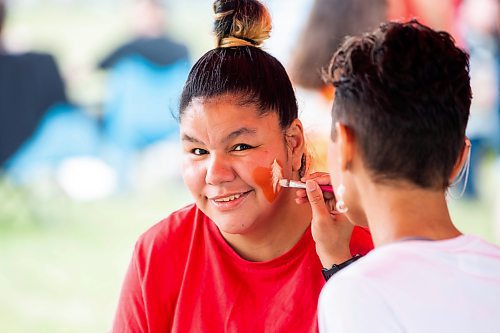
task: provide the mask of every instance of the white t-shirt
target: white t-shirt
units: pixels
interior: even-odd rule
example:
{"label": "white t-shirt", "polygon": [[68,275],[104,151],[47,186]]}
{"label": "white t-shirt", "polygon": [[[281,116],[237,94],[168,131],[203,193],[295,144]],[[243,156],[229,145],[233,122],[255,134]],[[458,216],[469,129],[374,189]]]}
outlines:
{"label": "white t-shirt", "polygon": [[500,247],[486,242],[474,236],[461,236],[452,239],[441,241],[410,240],[397,242],[379,247],[360,260],[336,274],[328,282],[321,293],[319,301],[319,320],[320,332],[350,332],[441,332],[500,332]]}

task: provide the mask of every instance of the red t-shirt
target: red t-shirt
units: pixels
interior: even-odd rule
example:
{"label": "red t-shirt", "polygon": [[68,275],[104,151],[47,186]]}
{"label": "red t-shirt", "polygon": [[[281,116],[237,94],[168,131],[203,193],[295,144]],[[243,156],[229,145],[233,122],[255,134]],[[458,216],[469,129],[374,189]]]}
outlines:
{"label": "red t-shirt", "polygon": [[[325,282],[321,273],[322,266],[315,251],[315,245],[309,228],[293,248],[278,258],[265,262],[251,262],[241,258],[224,240],[215,224],[193,204],[174,213],[145,232],[138,241],[123,285],[113,329],[116,333],[135,332],[253,332],[317,332],[317,303],[320,291]],[[362,228],[355,228],[351,241],[351,252],[364,254],[373,248],[370,234]]]}

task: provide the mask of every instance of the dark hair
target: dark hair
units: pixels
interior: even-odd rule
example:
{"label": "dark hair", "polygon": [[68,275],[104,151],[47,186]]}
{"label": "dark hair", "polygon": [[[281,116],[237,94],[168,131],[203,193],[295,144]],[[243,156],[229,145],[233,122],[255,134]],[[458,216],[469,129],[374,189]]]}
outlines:
{"label": "dark hair", "polygon": [[230,94],[235,94],[241,97],[240,104],[255,104],[263,114],[273,111],[278,113],[281,128],[287,128],[298,115],[297,105],[292,85],[284,68],[278,60],[258,47],[269,35],[271,24],[269,15],[265,7],[256,0],[219,0],[214,2],[214,10],[216,17],[214,28],[218,47],[205,53],[196,63],[191,70],[181,96],[179,112],[179,120],[185,109],[194,98],[210,98]]}
{"label": "dark hair", "polygon": [[308,89],[321,89],[324,85],[321,75],[321,69],[328,65],[330,59],[347,35],[358,35],[364,32],[373,30],[382,22],[386,20],[387,12],[386,0],[316,0],[310,11],[309,17],[295,46],[290,62],[289,71],[293,83]]}
{"label": "dark hair", "polygon": [[[455,46],[453,38],[447,32],[437,32],[413,20],[405,23],[390,22],[382,25],[372,33],[347,39],[335,54],[325,74],[325,81],[332,82],[336,89],[332,117],[333,122],[341,122],[353,131],[365,165],[370,171],[375,181],[406,180],[423,188],[444,189],[449,185],[449,177],[463,147],[471,100],[468,54]],[[335,130],[332,125],[332,139],[335,139]]]}

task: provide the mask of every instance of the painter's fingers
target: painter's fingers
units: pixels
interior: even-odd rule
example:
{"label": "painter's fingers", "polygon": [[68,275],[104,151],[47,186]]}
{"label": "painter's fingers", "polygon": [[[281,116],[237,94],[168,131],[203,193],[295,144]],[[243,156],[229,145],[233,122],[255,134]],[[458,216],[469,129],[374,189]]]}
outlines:
{"label": "painter's fingers", "polygon": [[313,180],[317,182],[318,184],[323,185],[330,185],[331,183],[330,176],[328,173],[322,172],[316,172],[309,175],[302,177],[301,181],[305,182],[308,180]]}
{"label": "painter's fingers", "polygon": [[313,180],[306,180],[306,190],[307,198],[312,208],[313,220],[331,219],[330,215],[330,211],[327,206],[322,192],[318,184]]}
{"label": "painter's fingers", "polygon": [[316,251],[323,267],[331,268],[333,263],[338,264],[350,258],[351,256],[349,245],[352,231],[352,226],[344,215],[334,211],[332,206],[333,200],[325,201],[320,186],[313,180],[306,180],[306,187],[307,196],[312,208],[311,233],[316,245]]}
{"label": "painter's fingers", "polygon": [[[296,203],[301,204],[309,202],[309,201],[306,190],[304,189],[299,189],[294,193],[296,193],[296,197],[295,199]],[[330,206],[334,207],[335,205],[335,197],[334,193],[326,191],[321,194],[323,194],[323,198],[327,203]],[[313,181],[315,181],[316,182],[317,181],[313,179]],[[325,185],[327,184],[322,184]]]}
{"label": "painter's fingers", "polygon": [[305,190],[301,189],[297,189],[295,193],[296,193],[295,202],[298,204],[303,204],[308,202],[307,194]]}
{"label": "painter's fingers", "polygon": [[[323,172],[317,172],[313,173],[306,177],[310,177],[309,179],[313,180],[320,185],[331,185],[331,183],[330,174]],[[330,202],[328,201],[333,201],[333,207],[335,204],[335,196],[333,192],[325,191],[324,190],[323,194],[325,201]],[[308,179],[306,179],[302,181],[306,182],[305,181]]]}
{"label": "painter's fingers", "polygon": [[[295,200],[297,204],[301,204],[308,203],[309,201],[306,190],[300,189],[296,191],[296,195]],[[324,200],[328,203],[328,207],[329,206],[335,207],[335,197],[333,193],[331,192],[323,192],[323,196]],[[332,210],[334,209],[333,207]]]}

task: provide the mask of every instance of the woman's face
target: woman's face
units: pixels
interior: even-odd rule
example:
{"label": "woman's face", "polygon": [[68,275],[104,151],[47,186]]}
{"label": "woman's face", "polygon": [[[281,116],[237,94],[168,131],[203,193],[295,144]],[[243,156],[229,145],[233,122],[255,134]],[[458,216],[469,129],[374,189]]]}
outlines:
{"label": "woman's face", "polygon": [[184,153],[183,170],[183,178],[194,198],[197,205],[210,219],[214,221],[221,231],[232,234],[242,234],[263,226],[283,207],[279,202],[281,197],[273,191],[271,175],[271,166],[275,158],[283,168],[283,177],[290,177],[292,172],[291,150],[286,147],[284,132],[279,125],[278,115],[273,111],[261,116],[254,105],[240,106],[236,97],[223,96],[209,99],[194,99],[184,111],[181,121],[181,139]]}

